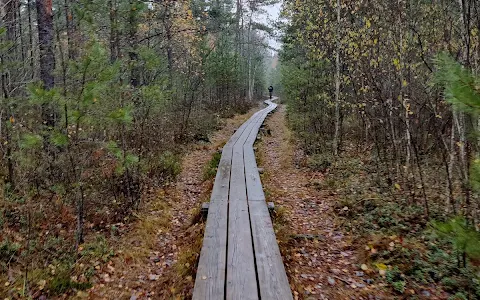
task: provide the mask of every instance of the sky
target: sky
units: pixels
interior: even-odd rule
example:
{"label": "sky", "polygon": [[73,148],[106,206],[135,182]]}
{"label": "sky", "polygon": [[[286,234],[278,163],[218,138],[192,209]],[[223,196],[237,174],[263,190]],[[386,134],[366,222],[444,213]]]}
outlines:
{"label": "sky", "polygon": [[[279,3],[274,5],[266,6],[264,7],[265,11],[266,12],[257,16],[257,22],[260,22],[267,25],[273,21],[276,21],[279,17],[281,9],[282,4],[281,2]],[[280,49],[281,46],[279,42],[274,37],[270,37],[269,39],[269,43],[270,47],[277,49]]]}

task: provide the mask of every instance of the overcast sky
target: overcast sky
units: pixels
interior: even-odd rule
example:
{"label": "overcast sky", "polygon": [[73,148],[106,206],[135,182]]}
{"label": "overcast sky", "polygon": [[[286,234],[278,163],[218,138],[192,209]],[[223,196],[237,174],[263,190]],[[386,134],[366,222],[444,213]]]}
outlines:
{"label": "overcast sky", "polygon": [[[260,14],[257,21],[263,23],[267,25],[271,25],[272,22],[277,20],[280,14],[282,4],[280,1],[280,3],[273,5],[264,7],[266,12],[265,14]],[[274,48],[277,49],[281,48],[280,47],[280,43],[273,38],[269,38],[269,45]]]}

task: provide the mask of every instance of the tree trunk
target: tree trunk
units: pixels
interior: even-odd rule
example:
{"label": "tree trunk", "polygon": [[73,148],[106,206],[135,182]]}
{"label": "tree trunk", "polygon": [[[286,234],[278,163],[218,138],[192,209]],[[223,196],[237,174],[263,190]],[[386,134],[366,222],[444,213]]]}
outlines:
{"label": "tree trunk", "polygon": [[[55,84],[54,77],[55,62],[54,45],[53,9],[52,4],[52,0],[36,0],[37,16],[37,21],[39,42],[40,58],[40,77],[44,89],[49,90],[53,88]],[[46,127],[54,127],[56,122],[56,111],[52,103],[42,104],[42,118]]]}
{"label": "tree trunk", "polygon": [[118,28],[117,21],[117,5],[116,0],[111,0],[108,2],[110,10],[109,14],[110,22],[110,60],[113,64],[118,58],[118,40],[117,35],[118,37],[117,26]]}
{"label": "tree trunk", "polygon": [[136,9],[137,0],[130,0],[129,23],[129,55],[131,67],[131,72],[130,83],[133,88],[137,88],[140,84],[140,73],[138,65],[138,55],[137,51],[138,45],[137,38],[138,16],[137,7]]}
{"label": "tree trunk", "polygon": [[337,7],[336,12],[337,10],[336,43],[336,65],[335,88],[335,131],[334,135],[333,144],[334,155],[336,156],[338,155],[339,145],[340,121],[340,34],[341,8],[341,4],[340,0],[337,0]]}
{"label": "tree trunk", "polygon": [[31,9],[32,3],[31,5],[31,0],[28,0],[27,3],[28,18],[29,38],[29,44],[30,48],[29,55],[29,62],[30,68],[31,78],[32,80],[35,76],[34,60],[33,33],[33,25],[32,27],[33,21],[32,23]]}
{"label": "tree trunk", "polygon": [[[2,103],[5,103],[5,110],[0,111],[0,122],[5,123],[6,147],[6,152],[8,175],[6,182],[10,184],[10,189],[15,190],[14,167],[12,157],[12,146],[11,135],[12,137],[11,129],[8,123],[12,123],[13,119],[12,112],[9,103],[12,89],[11,82],[11,74],[12,70],[9,64],[16,59],[16,55],[15,51],[16,47],[16,41],[17,33],[16,35],[17,11],[17,1],[13,0],[2,0],[1,5],[6,9],[2,13],[2,19],[3,23],[6,28],[6,39],[13,44],[12,50],[5,54],[1,58],[1,65],[6,66],[5,70],[1,75],[1,84],[3,100]],[[0,137],[2,134],[3,127],[0,126]]]}
{"label": "tree trunk", "polygon": [[68,58],[73,61],[78,55],[78,45],[79,43],[78,38],[78,34],[74,16],[72,12],[73,11],[72,6],[75,5],[75,0],[65,0],[64,6],[65,10],[65,18],[67,30],[68,50]]}
{"label": "tree trunk", "polygon": [[172,81],[173,79],[173,66],[174,62],[173,61],[172,34],[171,29],[172,29],[171,14],[171,10],[170,1],[165,1],[164,8],[163,24],[165,32],[166,42],[167,59],[170,81],[170,85],[174,83]]}

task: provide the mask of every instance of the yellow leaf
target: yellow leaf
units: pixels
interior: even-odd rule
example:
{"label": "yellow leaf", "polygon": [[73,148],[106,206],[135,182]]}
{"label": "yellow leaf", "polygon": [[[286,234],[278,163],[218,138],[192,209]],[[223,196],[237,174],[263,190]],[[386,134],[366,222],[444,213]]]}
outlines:
{"label": "yellow leaf", "polygon": [[12,115],[10,118],[10,122],[12,125],[15,121],[15,119]]}
{"label": "yellow leaf", "polygon": [[394,184],[394,185],[397,190],[401,190],[401,186],[397,183]]}
{"label": "yellow leaf", "polygon": [[388,269],[387,265],[386,265],[382,263],[377,263],[375,264],[378,269],[381,270],[386,270]]}

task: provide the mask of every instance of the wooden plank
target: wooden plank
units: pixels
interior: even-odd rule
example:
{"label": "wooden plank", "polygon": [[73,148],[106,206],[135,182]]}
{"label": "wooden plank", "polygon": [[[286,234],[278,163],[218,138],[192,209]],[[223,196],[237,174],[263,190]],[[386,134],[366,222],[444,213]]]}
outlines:
{"label": "wooden plank", "polygon": [[264,109],[259,112],[258,117],[253,120],[236,143],[234,147],[232,162],[232,168],[230,188],[229,219],[228,245],[227,264],[227,282],[226,299],[258,299],[258,292],[252,236],[249,213],[245,173],[244,148],[245,143],[252,133],[256,135],[261,124],[268,113],[268,109]]}
{"label": "wooden plank", "polygon": [[257,118],[254,118],[244,123],[230,139],[224,147],[223,150],[211,196],[209,209],[202,248],[198,266],[197,273],[193,295],[193,299],[223,299],[225,291],[225,283],[227,248],[228,210],[228,201],[232,158],[233,154],[233,146],[251,122]]}
{"label": "wooden plank", "polygon": [[246,177],[246,183],[251,227],[255,254],[256,268],[261,299],[293,299],[281,255],[279,250],[270,216],[262,187],[253,149],[253,145],[256,139],[258,133],[258,129],[263,122],[266,116],[278,106],[270,101],[266,101],[269,106],[263,115],[257,121],[256,131],[252,130],[244,146],[244,158]]}
{"label": "wooden plank", "polygon": [[254,149],[250,146],[244,148],[244,155],[245,167],[246,179],[247,195],[248,201],[258,201],[260,200],[265,201],[265,198],[262,185],[255,158]]}
{"label": "wooden plank", "polygon": [[232,146],[223,148],[221,159],[217,173],[209,208],[201,254],[197,270],[197,273],[193,295],[193,299],[222,299],[224,296],[225,278],[226,258],[227,236],[228,198],[232,151]]}
{"label": "wooden plank", "polygon": [[[256,273],[260,270],[255,270],[254,247],[256,252],[259,246],[254,246],[255,239],[261,239],[260,235],[256,237],[250,226],[251,218],[247,193],[247,181],[244,168],[250,169],[253,165],[258,177],[257,183],[262,195],[263,194],[252,147],[245,147],[246,143],[253,146],[258,130],[268,113],[275,108],[276,104],[266,101],[269,106],[255,114],[236,131],[224,147],[212,193],[202,250],[198,267],[193,299],[258,299],[259,292]],[[245,166],[245,154],[249,162]],[[259,278],[260,288],[264,280]],[[261,262],[265,261],[260,251]],[[273,228],[270,228],[272,233],[274,238]],[[258,203],[265,203],[265,201],[258,201]],[[259,274],[265,273],[261,269]],[[290,291],[287,280],[287,289]],[[260,289],[262,297],[264,292]],[[259,266],[263,270],[265,266]]]}
{"label": "wooden plank", "polygon": [[289,300],[293,299],[287,276],[279,249],[266,203],[265,201],[250,201],[249,206],[251,223],[254,246],[256,265],[258,277],[258,282],[261,299],[268,299]]}
{"label": "wooden plank", "polygon": [[[255,154],[253,149],[253,145],[258,134],[258,130],[262,123],[258,122],[255,127],[251,132],[244,146],[244,159],[246,179],[247,193],[247,197],[249,201],[254,200],[265,200],[265,198],[256,161]],[[264,118],[263,115],[259,119],[263,122]],[[268,111],[268,108],[264,113],[265,116]]]}
{"label": "wooden plank", "polygon": [[229,212],[228,246],[227,261],[227,276],[226,299],[249,299],[254,300],[258,299],[258,294],[252,237],[249,216],[246,190],[244,162],[243,155],[243,146],[250,132],[253,128],[257,120],[261,115],[260,113],[256,119],[251,122],[236,143],[233,150],[232,167],[230,189]]}
{"label": "wooden plank", "polygon": [[257,137],[259,128],[260,128],[269,112],[273,111],[277,106],[277,105],[269,101],[265,101],[270,105],[265,109],[255,125],[254,130],[251,131],[247,140],[244,146],[244,161],[245,165],[246,181],[248,201],[259,200],[265,200],[265,198],[257,165],[255,155],[253,149],[253,145]]}

